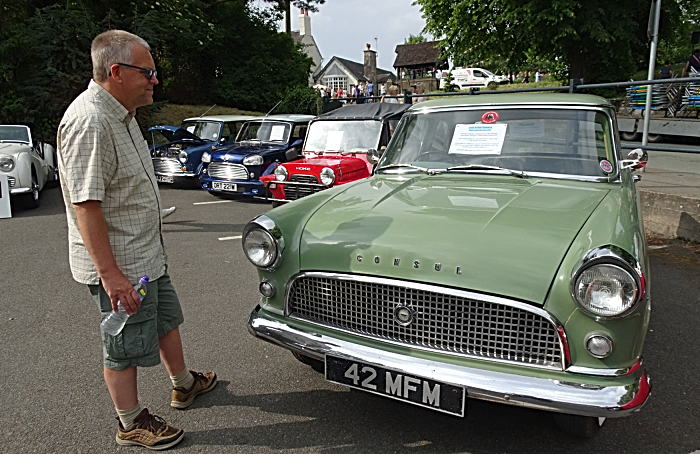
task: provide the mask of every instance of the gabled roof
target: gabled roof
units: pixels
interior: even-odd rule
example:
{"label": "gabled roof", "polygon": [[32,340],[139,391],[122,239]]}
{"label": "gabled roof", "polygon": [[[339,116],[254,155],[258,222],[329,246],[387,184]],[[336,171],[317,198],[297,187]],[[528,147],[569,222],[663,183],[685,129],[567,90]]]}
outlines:
{"label": "gabled roof", "polygon": [[[314,78],[317,81],[320,76],[325,73],[328,68],[336,61],[340,64],[357,79],[363,81],[367,80],[364,75],[364,64],[356,62],[346,59],[334,56],[323,68],[321,71],[317,72]],[[392,72],[377,68],[377,72],[378,82],[386,81],[387,78],[393,74]]]}
{"label": "gabled roof", "polygon": [[433,66],[438,67],[446,65],[446,61],[439,58],[442,51],[440,45],[440,41],[427,42],[408,44],[397,45],[395,51],[397,55],[394,64],[394,68],[418,66]]}

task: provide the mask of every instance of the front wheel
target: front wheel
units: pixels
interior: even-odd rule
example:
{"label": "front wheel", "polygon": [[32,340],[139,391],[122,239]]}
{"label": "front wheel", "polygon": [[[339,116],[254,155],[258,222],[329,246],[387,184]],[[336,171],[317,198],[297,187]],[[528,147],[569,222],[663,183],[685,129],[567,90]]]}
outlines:
{"label": "front wheel", "polygon": [[39,198],[40,196],[38,180],[35,172],[32,169],[31,180],[31,192],[23,195],[21,201],[24,207],[29,209],[33,209],[38,208],[39,204]]}
{"label": "front wheel", "polygon": [[633,141],[638,140],[639,134],[635,132],[620,132],[621,139],[627,141]]}
{"label": "front wheel", "polygon": [[606,418],[602,417],[590,417],[566,414],[555,414],[554,416],[555,422],[559,429],[573,436],[581,438],[591,438],[595,436],[605,422]]}

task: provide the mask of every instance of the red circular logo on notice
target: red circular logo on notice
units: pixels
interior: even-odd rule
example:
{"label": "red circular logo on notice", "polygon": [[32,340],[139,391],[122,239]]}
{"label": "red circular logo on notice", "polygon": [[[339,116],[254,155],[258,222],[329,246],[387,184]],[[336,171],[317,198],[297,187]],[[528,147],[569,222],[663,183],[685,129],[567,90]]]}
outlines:
{"label": "red circular logo on notice", "polygon": [[499,118],[499,114],[495,111],[487,111],[482,115],[481,119],[482,123],[487,124],[495,123],[498,119]]}

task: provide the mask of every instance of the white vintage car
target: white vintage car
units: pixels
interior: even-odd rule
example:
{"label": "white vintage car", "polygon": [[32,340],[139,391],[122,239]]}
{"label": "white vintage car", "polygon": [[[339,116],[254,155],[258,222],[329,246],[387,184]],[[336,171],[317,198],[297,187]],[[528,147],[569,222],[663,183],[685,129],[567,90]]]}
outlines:
{"label": "white vintage car", "polygon": [[39,206],[39,194],[47,182],[58,181],[58,172],[55,148],[47,143],[32,140],[30,128],[23,125],[0,125],[0,174],[7,176],[9,189],[11,196],[20,198],[23,205],[29,208],[35,208]]}

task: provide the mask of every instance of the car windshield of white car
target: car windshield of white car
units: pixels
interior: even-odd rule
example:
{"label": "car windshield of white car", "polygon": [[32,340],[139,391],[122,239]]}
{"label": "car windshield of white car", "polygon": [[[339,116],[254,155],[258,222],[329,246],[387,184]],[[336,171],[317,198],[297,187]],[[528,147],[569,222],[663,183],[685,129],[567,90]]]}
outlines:
{"label": "car windshield of white car", "polygon": [[385,166],[400,164],[411,164],[422,168],[448,170],[452,173],[492,173],[499,169],[534,174],[567,175],[593,177],[607,177],[617,172],[610,116],[599,110],[552,108],[520,108],[491,107],[469,110],[433,112],[405,117],[377,168],[378,173]]}
{"label": "car windshield of white car", "polygon": [[291,129],[292,129],[290,123],[269,121],[261,121],[259,122],[249,122],[240,132],[237,141],[244,141],[255,140],[263,142],[284,143],[288,141]]}
{"label": "car windshield of white car", "polygon": [[28,130],[26,127],[22,126],[0,125],[0,142],[15,142],[30,143]]}
{"label": "car windshield of white car", "polygon": [[317,153],[328,152],[349,152],[354,151],[365,152],[369,149],[377,149],[379,143],[382,125],[380,121],[374,120],[357,120],[335,121],[317,121],[312,123],[309,129],[304,147],[304,151],[308,151]]}
{"label": "car windshield of white car", "polygon": [[206,141],[210,141],[214,142],[220,140],[221,128],[221,123],[216,122],[192,121],[182,122],[180,127],[195,135],[201,139]]}

